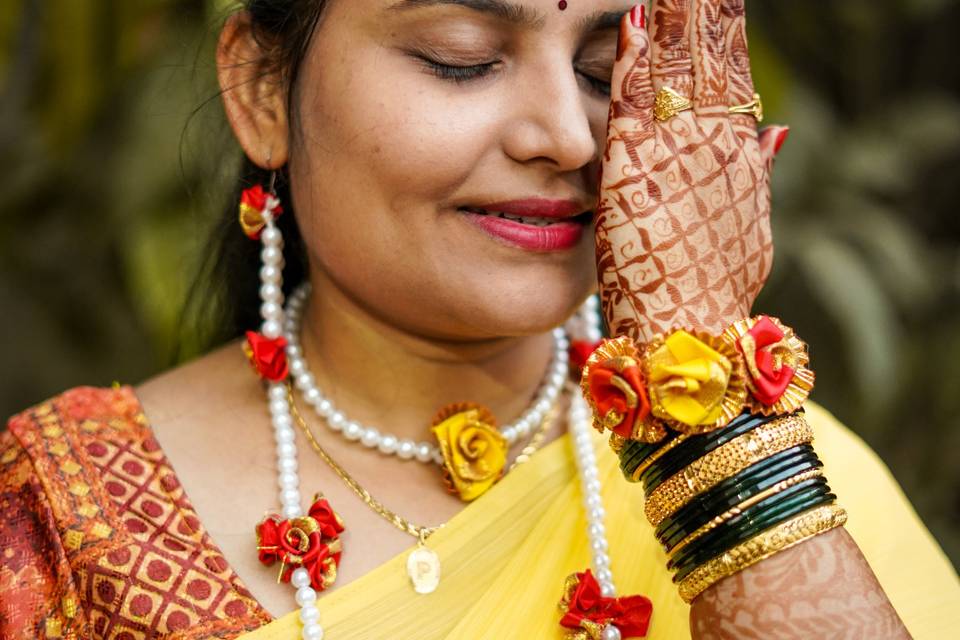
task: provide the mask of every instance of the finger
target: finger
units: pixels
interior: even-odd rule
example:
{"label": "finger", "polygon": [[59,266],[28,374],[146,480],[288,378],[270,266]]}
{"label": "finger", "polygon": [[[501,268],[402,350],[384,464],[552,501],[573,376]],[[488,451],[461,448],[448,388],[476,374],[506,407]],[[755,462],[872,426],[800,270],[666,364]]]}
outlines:
{"label": "finger", "polygon": [[657,91],[665,86],[673,89],[683,96],[690,97],[693,92],[693,81],[689,33],[690,27],[691,0],[654,0],[651,18],[652,41],[651,48],[652,70],[654,86]]}
{"label": "finger", "polygon": [[771,125],[761,130],[759,134],[759,145],[761,156],[768,171],[772,166],[775,157],[778,153],[789,135],[790,129],[788,126],[776,125]]}
{"label": "finger", "polygon": [[[751,71],[746,31],[745,8],[745,0],[722,0],[722,28],[725,35],[725,45],[727,69],[729,102],[730,106],[749,104],[754,98],[754,86]],[[755,128],[756,120],[753,116],[745,114],[735,114],[731,116],[736,122]]]}
{"label": "finger", "polygon": [[618,58],[614,66],[611,81],[611,137],[614,133],[613,128],[620,132],[628,131],[632,133],[647,132],[652,134],[654,91],[650,73],[650,45],[645,23],[645,9],[643,5],[638,5],[622,18],[621,25]]}
{"label": "finger", "polygon": [[695,113],[704,116],[728,116],[727,77],[724,40],[721,15],[721,0],[693,0],[693,29],[691,33],[691,51],[694,83],[693,102]]}

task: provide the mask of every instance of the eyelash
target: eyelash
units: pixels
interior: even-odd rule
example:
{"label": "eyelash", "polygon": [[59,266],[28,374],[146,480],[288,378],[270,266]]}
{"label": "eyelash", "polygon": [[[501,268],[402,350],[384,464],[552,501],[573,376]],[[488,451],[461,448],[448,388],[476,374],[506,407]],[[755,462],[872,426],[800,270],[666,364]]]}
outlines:
{"label": "eyelash", "polygon": [[[483,77],[489,74],[497,63],[493,62],[467,66],[458,66],[448,65],[426,58],[422,58],[434,75],[440,79],[452,81],[458,84]],[[587,74],[578,72],[590,85],[594,91],[606,96],[610,95],[610,84]]]}

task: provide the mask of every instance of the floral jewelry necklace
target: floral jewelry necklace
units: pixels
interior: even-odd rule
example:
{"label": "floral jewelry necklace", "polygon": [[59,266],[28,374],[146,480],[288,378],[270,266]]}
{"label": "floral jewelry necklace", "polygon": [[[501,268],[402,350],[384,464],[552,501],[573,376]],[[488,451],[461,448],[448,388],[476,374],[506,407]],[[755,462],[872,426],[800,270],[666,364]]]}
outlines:
{"label": "floral jewelry necklace", "polygon": [[[427,442],[416,443],[348,419],[319,388],[308,366],[301,347],[298,329],[305,304],[310,292],[310,283],[305,283],[292,292],[286,311],[287,322],[285,334],[290,374],[305,400],[332,431],[338,432],[345,439],[356,442],[387,455],[394,455],[406,460],[414,459],[426,463],[444,464],[444,457],[440,446]],[[559,328],[553,332],[554,353],[538,391],[531,404],[517,420],[499,429],[508,446],[529,435],[542,421],[550,406],[556,402],[567,376],[569,342],[563,329]]]}
{"label": "floral jewelry necklace", "polygon": [[553,330],[554,354],[543,381],[531,406],[514,423],[496,430],[496,419],[486,408],[474,403],[454,403],[440,410],[430,424],[438,444],[403,439],[348,419],[320,390],[310,372],[299,342],[301,318],[310,289],[309,283],[304,283],[293,292],[287,305],[284,337],[291,376],[302,393],[304,400],[331,429],[351,441],[359,441],[367,447],[405,459],[415,458],[423,462],[439,464],[443,468],[445,485],[466,502],[477,498],[499,480],[505,469],[507,452],[512,444],[527,436],[544,422],[545,416],[556,404],[567,376],[569,342],[562,327]]}
{"label": "floral jewelry necklace", "polygon": [[[342,552],[339,536],[345,527],[324,497],[317,495],[306,514],[302,511],[291,391],[286,382],[289,374],[284,330],[292,334],[292,319],[285,318],[282,289],[283,239],[274,219],[283,212],[273,190],[273,177],[268,193],[258,185],[241,193],[240,224],[247,236],[262,241],[260,280],[261,318],[260,332],[248,331],[244,349],[253,366],[266,385],[269,411],[276,445],[280,514],[270,514],[256,526],[258,556],[267,565],[280,561],[279,581],[289,582],[295,587],[303,640],[322,640],[324,633],[316,603],[318,593],[334,581]],[[591,413],[582,397],[572,391],[568,420],[586,508],[594,577],[590,569],[568,577],[560,607],[564,615],[560,624],[575,631],[571,637],[577,640],[612,640],[645,634],[651,608],[649,600],[640,596],[615,598],[605,531],[600,481],[590,435]],[[601,337],[597,301],[593,296],[568,324],[575,328],[573,335],[583,337],[571,346],[574,357],[589,353]],[[456,427],[482,430],[479,411],[467,410],[445,418],[433,428]],[[448,422],[457,417],[459,425]]]}

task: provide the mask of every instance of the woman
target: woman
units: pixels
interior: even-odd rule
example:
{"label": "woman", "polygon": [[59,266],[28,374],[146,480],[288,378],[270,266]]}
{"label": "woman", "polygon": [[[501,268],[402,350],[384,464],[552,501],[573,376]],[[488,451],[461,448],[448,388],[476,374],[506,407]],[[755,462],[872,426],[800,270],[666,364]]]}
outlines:
{"label": "woman", "polygon": [[[771,267],[768,169],[786,131],[772,127],[757,137],[741,0],[655,1],[649,17],[622,0],[555,2],[551,0],[252,0],[225,23],[218,50],[218,69],[228,119],[247,158],[245,186],[262,185],[241,198],[245,232],[265,243],[263,252],[232,226],[222,231],[219,265],[228,278],[224,328],[234,336],[265,321],[246,342],[258,372],[272,384],[268,399],[236,341],[135,389],[76,389],[13,418],[0,451],[3,497],[0,632],[4,638],[51,637],[320,637],[316,611],[329,638],[560,637],[574,629],[584,637],[617,637],[616,625],[558,625],[563,578],[591,561],[579,505],[574,457],[562,436],[573,393],[556,394],[522,430],[539,440],[490,435],[511,443],[506,464],[522,460],[492,488],[453,473],[448,482],[470,505],[443,488],[430,459],[448,460],[450,450],[421,448],[429,424],[442,440],[463,399],[480,404],[504,422],[528,413],[561,340],[551,337],[600,283],[604,314],[612,332],[643,343],[676,326],[716,332],[747,314]],[[841,426],[812,405],[807,408],[831,482],[851,514],[850,525],[893,599],[892,606],[850,534],[836,527],[711,585],[688,610],[671,588],[662,553],[640,515],[641,496],[620,479],[615,457],[598,446],[599,478],[608,519],[589,533],[603,593],[643,593],[654,602],[649,637],[904,637],[941,637],[956,619],[956,577],[883,469]],[[276,351],[280,237],[286,241],[284,283],[312,285],[292,297],[292,319],[300,322],[288,363]],[[415,593],[404,570],[413,532],[428,551],[410,575],[438,579]],[[313,410],[325,397],[327,421],[346,434],[351,423],[379,426],[377,433],[353,429],[366,448],[330,432]],[[324,492],[309,510],[313,530],[290,528],[304,512],[298,488]],[[655,99],[669,88],[679,101],[656,121]],[[299,460],[293,443],[271,435],[269,405],[275,434],[301,426]],[[312,456],[307,435],[311,431],[329,461]],[[622,601],[641,619],[647,601]],[[326,555],[309,561],[297,551],[320,549]],[[311,592],[329,590],[313,608]],[[279,454],[281,501],[275,498]],[[284,378],[298,380],[286,397]]]}

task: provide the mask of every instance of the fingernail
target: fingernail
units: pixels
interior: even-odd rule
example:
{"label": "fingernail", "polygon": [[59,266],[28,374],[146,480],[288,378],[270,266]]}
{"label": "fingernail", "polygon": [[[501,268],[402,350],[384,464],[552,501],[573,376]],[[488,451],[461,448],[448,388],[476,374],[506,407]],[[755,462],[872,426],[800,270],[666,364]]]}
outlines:
{"label": "fingernail", "polygon": [[631,11],[631,21],[634,27],[639,29],[643,29],[646,27],[645,6],[644,4],[637,4]]}
{"label": "fingernail", "polygon": [[773,151],[774,155],[778,154],[780,150],[787,138],[790,132],[790,127],[783,127],[781,131],[777,135],[774,145],[774,149]]}

